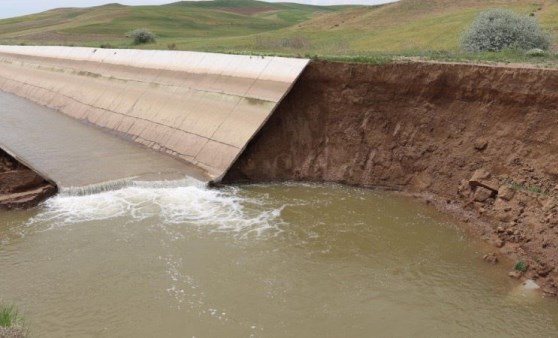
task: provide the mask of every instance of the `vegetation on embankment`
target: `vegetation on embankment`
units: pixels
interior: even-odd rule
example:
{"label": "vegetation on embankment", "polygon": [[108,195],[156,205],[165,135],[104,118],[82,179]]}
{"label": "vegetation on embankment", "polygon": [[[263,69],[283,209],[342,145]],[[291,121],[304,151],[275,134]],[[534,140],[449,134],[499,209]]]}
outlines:
{"label": "vegetation on embankment", "polygon": [[27,333],[24,325],[23,318],[15,306],[11,305],[0,304],[0,338],[22,338],[26,337]]}
{"label": "vegetation on embankment", "polygon": [[[159,6],[124,6],[115,4],[83,9],[59,9],[29,16],[0,20],[0,44],[44,44],[100,47],[164,49],[311,57],[332,60],[380,63],[385,63],[402,57],[418,57],[430,60],[484,62],[524,62],[550,66],[557,64],[557,57],[552,55],[536,58],[514,51],[467,54],[460,52],[461,37],[478,14],[489,8],[505,8],[524,15],[531,15],[556,37],[558,30],[558,2],[547,0],[461,0],[407,0],[379,6],[341,6],[327,7],[259,2],[252,0],[220,0],[207,2],[180,2]],[[127,33],[138,28],[146,28],[157,35],[157,42],[140,46],[134,45]]]}
{"label": "vegetation on embankment", "polygon": [[494,251],[486,254],[487,259],[495,263],[500,255],[524,262],[519,270],[509,265],[513,277],[535,279],[546,294],[558,294],[558,185],[558,136],[556,132],[558,101],[558,71],[554,70],[420,63],[401,63],[381,65],[370,65],[312,62],[288,95],[232,168],[223,182],[252,182],[293,180],[342,183],[367,187],[381,187],[415,194],[442,209],[455,214],[464,221],[463,226],[493,245]]}

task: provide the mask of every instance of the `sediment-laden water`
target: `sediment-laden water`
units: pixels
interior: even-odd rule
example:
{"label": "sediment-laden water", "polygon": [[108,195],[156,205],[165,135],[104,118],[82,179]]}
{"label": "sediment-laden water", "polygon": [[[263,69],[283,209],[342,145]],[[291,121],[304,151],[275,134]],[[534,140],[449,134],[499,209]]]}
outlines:
{"label": "sediment-laden water", "polygon": [[170,180],[179,177],[189,176],[208,181],[210,177],[202,170],[165,154],[147,148],[137,143],[111,135],[98,128],[93,128],[75,119],[17,96],[0,91],[0,147],[46,178],[55,182],[61,194],[70,195],[87,194],[110,190],[130,185],[136,180]]}
{"label": "sediment-laden water", "polygon": [[483,246],[467,239],[451,221],[418,202],[394,194],[330,185],[267,185],[232,187],[214,191],[193,183],[182,187],[137,186],[95,195],[55,197],[34,211],[0,213],[0,300],[18,305],[24,313],[32,335],[38,337],[345,337],[524,336],[550,337],[558,335],[558,306],[555,300],[517,289],[517,282],[508,279],[503,272],[511,263],[504,262],[495,267],[482,262]]}

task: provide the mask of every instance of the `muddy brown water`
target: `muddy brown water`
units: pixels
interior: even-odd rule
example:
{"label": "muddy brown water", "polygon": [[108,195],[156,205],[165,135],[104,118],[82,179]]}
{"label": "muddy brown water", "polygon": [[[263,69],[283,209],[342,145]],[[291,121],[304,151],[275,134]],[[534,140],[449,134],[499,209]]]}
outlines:
{"label": "muddy brown water", "polygon": [[135,180],[159,179],[176,180],[189,176],[209,180],[203,170],[175,159],[160,152],[156,152],[131,141],[125,141],[98,128],[94,128],[63,114],[14,95],[0,91],[0,147],[34,170],[55,183],[63,194],[86,194],[128,185]]}
{"label": "muddy brown water", "polygon": [[32,335],[38,337],[400,337],[472,336],[481,337],[549,337],[558,335],[558,304],[535,293],[518,289],[517,283],[504,276],[510,262],[494,267],[482,262],[483,245],[469,239],[448,219],[422,204],[396,194],[332,185],[289,184],[240,186],[213,190],[193,181],[184,186],[168,187],[138,186],[94,195],[56,197],[34,210],[0,214],[0,300],[18,305],[24,313]]}

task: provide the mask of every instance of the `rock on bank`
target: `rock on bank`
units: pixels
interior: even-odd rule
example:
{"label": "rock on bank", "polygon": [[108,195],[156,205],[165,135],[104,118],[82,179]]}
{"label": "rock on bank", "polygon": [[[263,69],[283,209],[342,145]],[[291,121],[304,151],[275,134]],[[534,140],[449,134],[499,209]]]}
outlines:
{"label": "rock on bank", "polygon": [[470,222],[468,227],[492,242],[498,254],[525,261],[529,267],[524,277],[536,279],[546,293],[556,295],[558,283],[558,168],[558,71],[553,70],[428,63],[406,63],[382,65],[367,65],[312,62],[287,97],[230,171],[224,182],[301,180],[338,182],[367,187],[381,187],[428,196],[441,207],[479,222]]}

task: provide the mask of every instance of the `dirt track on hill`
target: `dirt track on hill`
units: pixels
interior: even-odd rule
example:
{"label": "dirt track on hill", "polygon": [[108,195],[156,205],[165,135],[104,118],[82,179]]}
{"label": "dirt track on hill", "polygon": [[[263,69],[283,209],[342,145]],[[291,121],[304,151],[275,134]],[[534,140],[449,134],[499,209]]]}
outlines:
{"label": "dirt track on hill", "polygon": [[493,261],[502,255],[526,262],[529,268],[525,273],[513,272],[514,277],[535,279],[547,295],[556,295],[558,287],[558,71],[538,69],[517,69],[483,66],[416,63],[406,63],[383,65],[356,65],[322,62],[314,62],[309,66],[288,96],[230,171],[224,182],[303,180],[337,182],[359,186],[392,189],[412,194],[458,216],[465,228],[494,245],[494,253],[487,253],[486,260]]}

